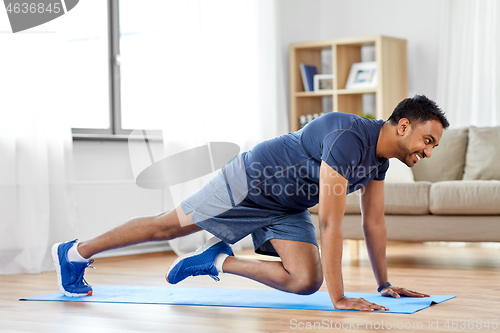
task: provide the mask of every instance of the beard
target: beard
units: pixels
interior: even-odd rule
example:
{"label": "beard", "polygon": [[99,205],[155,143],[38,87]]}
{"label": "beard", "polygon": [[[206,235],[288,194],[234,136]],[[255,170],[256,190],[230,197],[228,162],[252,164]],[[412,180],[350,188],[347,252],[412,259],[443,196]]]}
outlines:
{"label": "beard", "polygon": [[413,159],[413,157],[416,152],[411,152],[409,146],[410,145],[406,142],[398,141],[397,144],[397,153],[396,158],[399,158],[398,159],[409,167],[412,167],[415,163]]}

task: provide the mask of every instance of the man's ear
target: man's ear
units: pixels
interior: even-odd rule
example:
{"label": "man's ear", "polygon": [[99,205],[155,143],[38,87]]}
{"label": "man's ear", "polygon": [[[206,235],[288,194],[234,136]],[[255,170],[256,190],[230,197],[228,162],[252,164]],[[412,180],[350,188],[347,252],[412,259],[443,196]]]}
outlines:
{"label": "man's ear", "polygon": [[411,129],[411,125],[408,119],[406,118],[401,118],[399,122],[398,121],[397,130],[398,134],[402,136]]}

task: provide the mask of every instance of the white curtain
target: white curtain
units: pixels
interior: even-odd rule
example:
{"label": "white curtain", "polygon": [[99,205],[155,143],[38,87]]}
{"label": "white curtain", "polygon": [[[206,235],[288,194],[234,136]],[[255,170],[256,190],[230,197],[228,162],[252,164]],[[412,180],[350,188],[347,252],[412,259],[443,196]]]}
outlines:
{"label": "white curtain", "polygon": [[0,54],[0,236],[0,274],[35,273],[53,269],[50,257],[50,247],[54,242],[66,240],[70,237],[76,237],[76,205],[72,189],[71,174],[72,142],[70,126],[65,122],[67,109],[65,89],[69,86],[62,78],[62,74],[69,64],[63,56],[59,48],[61,44],[56,33],[35,32],[16,33],[0,33],[0,43],[2,50]]}
{"label": "white curtain", "polygon": [[[157,9],[149,24],[137,24],[144,13],[127,14],[138,9],[134,1],[121,1],[120,6],[122,31],[121,46],[122,88],[122,108],[126,124],[141,123],[150,128],[161,128],[163,133],[164,153],[154,157],[154,161],[214,141],[226,141],[238,144],[243,152],[262,141],[275,137],[277,133],[277,74],[275,2],[264,0],[211,0],[188,0],[184,1],[160,1],[154,2]],[[212,177],[214,173],[168,189],[176,204],[198,189]],[[169,242],[177,254],[192,250],[203,244],[210,235],[202,232]],[[138,108],[143,110],[132,123],[130,115]],[[147,50],[148,62],[143,60]],[[165,210],[173,208],[166,203]],[[195,160],[184,163],[200,163]],[[146,164],[149,157],[146,153]]]}
{"label": "white curtain", "polygon": [[497,0],[445,0],[444,7],[443,28],[440,53],[438,79],[438,93],[437,100],[448,116],[452,127],[456,128],[473,125],[478,126],[493,126],[500,125],[500,22],[500,5]]}

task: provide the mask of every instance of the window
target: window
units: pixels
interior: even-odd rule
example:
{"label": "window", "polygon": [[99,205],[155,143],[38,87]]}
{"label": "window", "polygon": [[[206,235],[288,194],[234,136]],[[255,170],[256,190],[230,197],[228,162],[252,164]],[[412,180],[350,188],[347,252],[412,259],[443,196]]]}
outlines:
{"label": "window", "polygon": [[[108,0],[106,18],[97,17],[94,35],[86,36],[79,41],[80,50],[99,44],[100,48],[92,51],[92,59],[80,71],[88,77],[82,85],[80,96],[85,96],[85,103],[78,107],[73,134],[124,137],[134,129],[162,129],[173,141],[189,133],[191,138],[195,135],[217,140],[255,140],[264,127],[263,114],[256,110],[269,110],[274,108],[275,71],[274,64],[272,3],[253,1],[213,0],[209,2],[198,0]],[[86,17],[85,30],[89,28],[88,17],[94,18],[96,14],[75,10],[75,14]],[[85,53],[74,52],[78,63],[86,62]],[[91,80],[99,80],[99,86]],[[273,124],[271,119],[264,124]],[[98,0],[86,0],[90,3]]]}
{"label": "window", "polygon": [[65,55],[74,61],[74,66],[66,68],[72,89],[69,90],[72,95],[70,99],[75,102],[68,106],[71,110],[70,115],[72,127],[88,130],[76,130],[76,132],[110,133],[110,95],[108,51],[109,46],[107,6],[106,1],[88,0],[79,3],[77,8],[69,13],[71,22],[61,30],[66,42]]}
{"label": "window", "polygon": [[[110,0],[106,2],[98,0],[81,1],[72,19],[72,26],[66,33],[66,39],[68,54],[78,64],[73,71],[74,82],[77,86],[72,97],[76,101],[71,113],[73,132],[75,136],[85,137],[128,134],[135,128],[148,129],[156,129],[159,121],[166,121],[168,110],[161,110],[166,90],[172,85],[179,84],[185,70],[175,65],[186,55],[179,45],[186,44],[185,33],[178,33],[177,29],[183,29],[188,25],[185,20],[193,14],[189,2],[153,0],[139,2],[135,0]],[[176,54],[169,52],[168,48],[174,49]],[[90,16],[93,24],[88,24]]]}

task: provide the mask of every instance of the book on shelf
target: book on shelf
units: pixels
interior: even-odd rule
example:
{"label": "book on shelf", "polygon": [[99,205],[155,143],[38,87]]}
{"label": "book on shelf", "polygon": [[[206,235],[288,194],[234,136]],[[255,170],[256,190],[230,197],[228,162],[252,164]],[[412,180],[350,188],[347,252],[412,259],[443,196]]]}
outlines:
{"label": "book on shelf", "polygon": [[304,91],[308,92],[314,90],[314,75],[318,74],[316,66],[308,65],[301,63],[300,68],[302,80],[304,87]]}

